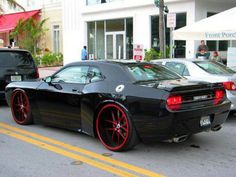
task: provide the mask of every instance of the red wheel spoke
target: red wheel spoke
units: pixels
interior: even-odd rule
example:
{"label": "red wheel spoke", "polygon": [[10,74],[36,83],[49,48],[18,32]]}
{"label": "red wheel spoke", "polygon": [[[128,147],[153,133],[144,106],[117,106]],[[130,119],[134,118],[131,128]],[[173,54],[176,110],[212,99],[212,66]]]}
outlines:
{"label": "red wheel spoke", "polygon": [[115,131],[115,129],[113,128],[106,128],[106,130],[111,131]]}
{"label": "red wheel spoke", "polygon": [[112,134],[112,139],[114,142],[114,137],[115,131],[113,131]]}
{"label": "red wheel spoke", "polygon": [[120,135],[123,139],[124,141],[125,137],[120,131],[119,133]]}
{"label": "red wheel spoke", "polygon": [[120,123],[125,117],[123,114],[118,120],[118,123]]}
{"label": "red wheel spoke", "polygon": [[111,111],[113,121],[116,122],[113,110],[112,113]]}
{"label": "red wheel spoke", "polygon": [[108,122],[114,125],[118,124],[117,123],[113,121],[109,120],[106,120],[106,122]]}
{"label": "red wheel spoke", "polygon": [[21,92],[19,96],[20,96],[20,103],[23,104],[23,94]]}
{"label": "red wheel spoke", "polygon": [[20,103],[20,99],[18,95],[17,100],[18,105],[22,104]]}
{"label": "red wheel spoke", "polygon": [[117,144],[120,145],[120,133],[118,132],[116,132],[117,138]]}
{"label": "red wheel spoke", "polygon": [[128,132],[128,129],[127,129],[123,127],[119,127],[126,132]]}

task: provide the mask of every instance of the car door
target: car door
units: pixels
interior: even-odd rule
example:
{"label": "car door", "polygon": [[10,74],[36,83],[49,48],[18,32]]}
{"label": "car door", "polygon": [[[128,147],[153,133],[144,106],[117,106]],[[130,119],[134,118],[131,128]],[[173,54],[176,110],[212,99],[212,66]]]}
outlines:
{"label": "car door", "polygon": [[45,82],[38,87],[37,95],[37,99],[38,107],[41,117],[41,121],[44,123],[60,127],[72,129],[80,131],[81,127],[81,99],[83,95],[83,89],[87,81],[87,77],[89,66],[71,66],[63,69],[51,77],[51,82]]}

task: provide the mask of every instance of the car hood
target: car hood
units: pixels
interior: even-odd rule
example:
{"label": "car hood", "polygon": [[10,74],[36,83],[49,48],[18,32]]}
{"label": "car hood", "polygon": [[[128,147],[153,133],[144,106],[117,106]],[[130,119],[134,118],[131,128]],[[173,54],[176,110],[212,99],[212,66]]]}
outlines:
{"label": "car hood", "polygon": [[36,89],[37,87],[43,83],[44,82],[40,79],[34,79],[25,81],[17,82],[13,82],[9,83],[6,87],[6,89],[9,88],[16,88],[14,87],[25,88]]}

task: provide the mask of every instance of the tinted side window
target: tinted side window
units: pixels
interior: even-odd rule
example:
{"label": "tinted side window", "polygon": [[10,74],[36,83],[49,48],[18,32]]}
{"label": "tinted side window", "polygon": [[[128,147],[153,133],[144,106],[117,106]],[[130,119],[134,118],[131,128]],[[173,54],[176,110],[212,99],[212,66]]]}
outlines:
{"label": "tinted side window", "polygon": [[2,51],[4,52],[0,52],[0,66],[34,66],[34,62],[32,57],[30,53],[26,52],[10,51]]}
{"label": "tinted side window", "polygon": [[167,67],[171,70],[181,75],[182,76],[189,76],[189,72],[185,65],[181,63],[172,62],[168,62],[164,65]]}
{"label": "tinted side window", "polygon": [[64,69],[55,75],[53,77],[52,82],[57,82],[74,83],[85,84],[87,82],[87,78],[89,67],[90,66],[72,66],[74,67],[69,67]]}
{"label": "tinted side window", "polygon": [[167,80],[180,79],[181,77],[175,73],[170,71],[170,70],[161,66],[152,64],[147,64],[143,63],[145,64],[128,64],[127,67],[128,71],[133,77],[136,81],[142,81],[159,80]]}
{"label": "tinted side window", "polygon": [[89,74],[88,74],[90,81],[90,82],[94,82],[98,81],[103,80],[103,77],[101,72],[98,68],[94,67],[90,67]]}

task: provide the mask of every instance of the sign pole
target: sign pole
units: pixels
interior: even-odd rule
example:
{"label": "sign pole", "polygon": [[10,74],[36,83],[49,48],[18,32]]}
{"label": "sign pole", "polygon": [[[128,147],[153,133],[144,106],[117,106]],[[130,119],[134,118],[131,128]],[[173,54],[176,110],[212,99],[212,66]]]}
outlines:
{"label": "sign pole", "polygon": [[173,57],[172,53],[173,55],[173,37],[172,32],[173,34],[173,29],[171,26],[170,31],[170,50],[169,54],[170,56],[168,57],[172,58]]}

